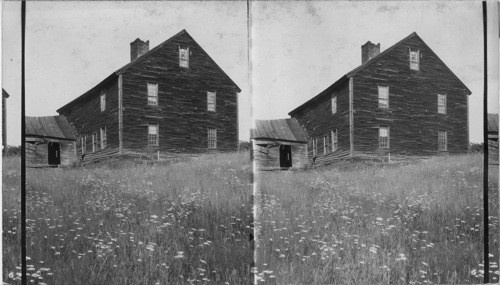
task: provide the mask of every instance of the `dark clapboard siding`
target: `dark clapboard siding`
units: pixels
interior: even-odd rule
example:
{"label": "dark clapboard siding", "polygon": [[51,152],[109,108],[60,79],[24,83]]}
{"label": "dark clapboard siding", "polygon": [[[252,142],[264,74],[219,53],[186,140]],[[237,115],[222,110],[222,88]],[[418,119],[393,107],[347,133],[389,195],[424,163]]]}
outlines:
{"label": "dark clapboard siding", "polygon": [[[238,140],[237,117],[237,91],[234,84],[213,62],[201,49],[187,33],[181,33],[153,52],[143,56],[147,57],[128,68],[123,75],[123,154],[134,153],[138,151],[148,153],[163,152],[186,153],[195,153],[211,151],[237,151]],[[147,135],[149,123],[159,124],[159,147],[148,147]],[[147,106],[147,86],[147,82],[158,83],[158,106]],[[190,51],[189,64],[189,69],[179,67],[179,46],[188,47]],[[217,128],[217,150],[208,150],[208,128]],[[216,112],[207,112],[207,91],[216,91]]]}
{"label": "dark clapboard siding", "polygon": [[[315,102],[306,106],[302,109],[295,113],[291,114],[293,118],[297,119],[302,128],[307,133],[308,145],[307,144],[308,158],[312,164],[313,154],[312,140],[317,138],[317,154],[315,164],[319,165],[331,162],[333,160],[349,155],[350,151],[349,114],[349,82],[346,81],[333,91],[323,95]],[[323,137],[327,136],[331,139],[331,131],[337,130],[338,136],[338,149],[332,153],[330,148],[325,156],[323,152]],[[331,100],[332,96],[337,96],[337,113],[332,115],[331,108]]]}
{"label": "dark clapboard siding", "polygon": [[[428,48],[419,37],[415,35],[406,40],[387,53],[383,54],[358,72],[353,78],[354,92],[353,100],[354,112],[354,147],[355,155],[388,154],[429,155],[438,154],[438,130],[446,130],[448,134],[448,153],[463,153],[468,151],[467,96],[464,86],[442,63]],[[390,149],[378,149],[378,125],[390,127]],[[389,86],[389,108],[385,109],[378,108],[378,85]],[[410,70],[409,65],[409,48],[420,50],[420,71]],[[437,94],[447,94],[447,114],[438,114]]]}
{"label": "dark clapboard siding", "polygon": [[[70,104],[67,105],[59,110],[60,114],[65,115],[69,123],[73,127],[77,134],[76,146],[77,156],[80,160],[82,153],[81,142],[81,137],[86,135],[86,153],[84,161],[100,160],[110,156],[118,154],[119,141],[118,136],[118,84],[117,77],[112,77],[110,80],[105,81],[102,87],[99,86]],[[107,147],[101,150],[100,137],[100,128],[106,127],[107,141]],[[105,111],[101,112],[100,107],[100,99],[101,91],[106,92],[106,107]],[[98,146],[96,152],[92,152],[92,133],[97,133]]]}

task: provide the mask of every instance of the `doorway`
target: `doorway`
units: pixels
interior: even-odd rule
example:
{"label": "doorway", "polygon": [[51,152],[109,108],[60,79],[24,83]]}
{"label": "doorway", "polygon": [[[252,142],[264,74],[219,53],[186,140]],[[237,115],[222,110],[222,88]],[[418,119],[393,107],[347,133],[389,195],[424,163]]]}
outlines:
{"label": "doorway", "polygon": [[280,151],[280,167],[288,168],[292,167],[292,161],[291,146],[289,145],[281,145],[279,149]]}
{"label": "doorway", "polygon": [[49,142],[48,145],[48,164],[51,165],[59,165],[60,163],[60,144],[55,142]]}

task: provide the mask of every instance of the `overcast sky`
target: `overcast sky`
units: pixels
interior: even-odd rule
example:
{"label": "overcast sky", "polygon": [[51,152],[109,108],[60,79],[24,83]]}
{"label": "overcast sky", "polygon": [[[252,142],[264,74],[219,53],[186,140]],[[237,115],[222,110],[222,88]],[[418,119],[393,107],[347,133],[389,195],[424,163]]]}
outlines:
{"label": "overcast sky", "polygon": [[[347,72],[361,64],[360,46],[369,40],[381,44],[382,51],[415,31],[468,87],[473,93],[470,97],[470,140],[482,141],[483,51],[481,2],[337,2],[321,1],[299,2],[286,1],[274,2],[251,2],[252,85],[248,81],[247,48],[247,13],[246,2],[71,2],[27,2],[26,61],[26,114],[30,116],[56,115],[57,109],[87,91],[130,60],[130,42],[138,38],[150,41],[150,49],[185,28],[242,90],[240,94],[240,138],[248,140],[251,125],[250,110],[252,106],[254,119],[287,118],[290,111],[319,93]],[[12,95],[8,100],[8,145],[20,145],[20,44],[20,3],[2,1],[2,86]],[[495,7],[489,15],[489,29],[492,34],[489,75],[489,112],[498,112],[498,11]]]}
{"label": "overcast sky", "polygon": [[[258,119],[286,118],[289,112],[325,89],[342,76],[361,64],[361,45],[367,42],[381,43],[381,52],[415,31],[473,93],[470,97],[470,141],[482,141],[483,56],[483,34],[481,2],[398,2],[394,1],[380,2],[342,2],[314,1],[312,2],[252,2],[252,47],[251,51],[253,102],[254,117]],[[489,58],[493,64],[489,67],[489,112],[498,112],[498,37],[497,10],[496,5],[489,16],[492,48]]]}
{"label": "overcast sky", "polygon": [[[248,130],[251,126],[248,76],[247,13],[246,2],[82,2],[57,2],[27,2],[26,51],[26,115],[31,116],[57,115],[56,110],[93,87],[116,70],[130,61],[130,43],[136,39],[149,40],[151,49],[185,28],[189,33],[242,90],[239,97],[240,138],[249,140]],[[20,143],[20,117],[17,111],[20,107],[20,3],[3,1],[3,87],[12,95],[8,100],[8,144],[16,145]]]}

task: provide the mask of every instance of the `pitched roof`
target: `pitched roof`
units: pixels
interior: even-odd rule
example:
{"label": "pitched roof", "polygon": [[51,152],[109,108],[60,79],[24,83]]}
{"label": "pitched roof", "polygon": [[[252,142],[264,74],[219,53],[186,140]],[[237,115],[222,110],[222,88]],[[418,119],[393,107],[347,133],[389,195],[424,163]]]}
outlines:
{"label": "pitched roof", "polygon": [[488,133],[498,133],[499,129],[499,114],[496,114],[488,113],[487,119]]}
{"label": "pitched roof", "polygon": [[136,64],[143,61],[146,58],[160,49],[165,45],[171,42],[175,38],[185,33],[197,46],[202,52],[206,54],[219,71],[223,73],[236,88],[240,93],[241,90],[236,84],[208,54],[203,49],[189,34],[184,28],[183,30],[171,37],[147,52],[137,58],[133,61],[126,64],[112,73],[106,78],[91,89],[75,99],[65,105],[57,110],[57,112],[67,107],[75,102],[80,100],[84,98],[95,91],[95,90],[100,88],[112,79],[113,79],[124,73],[126,71],[131,67]]}
{"label": "pitched roof", "polygon": [[76,140],[71,127],[64,116],[53,116],[35,117],[31,117],[25,116],[25,135],[31,137],[52,138],[59,139],[72,140]]}
{"label": "pitched roof", "polygon": [[287,119],[267,120],[256,120],[256,129],[251,129],[251,139],[265,139],[278,140],[292,142],[300,142],[307,143],[307,140],[297,120],[292,118]]}
{"label": "pitched roof", "polygon": [[11,96],[5,91],[6,90],[2,88],[2,94],[3,98],[8,98]]}
{"label": "pitched roof", "polygon": [[397,47],[409,39],[413,37],[417,37],[425,46],[443,65],[458,81],[468,93],[470,96],[471,92],[467,87],[446,65],[432,50],[418,35],[415,31],[413,33],[391,46],[366,62],[347,73],[338,80],[323,91],[311,99],[307,101],[287,114],[291,115],[304,107],[316,101],[334,89],[339,85],[339,83],[355,75],[359,72]]}

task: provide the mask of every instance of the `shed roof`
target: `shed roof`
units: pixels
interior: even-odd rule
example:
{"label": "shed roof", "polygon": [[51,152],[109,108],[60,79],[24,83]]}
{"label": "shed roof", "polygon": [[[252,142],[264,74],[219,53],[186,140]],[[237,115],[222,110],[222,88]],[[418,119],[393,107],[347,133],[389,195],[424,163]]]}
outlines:
{"label": "shed roof", "polygon": [[126,71],[131,67],[140,62],[170,42],[175,38],[185,33],[189,37],[190,37],[200,50],[207,55],[209,59],[213,62],[217,69],[225,75],[234,86],[239,93],[241,90],[236,84],[208,54],[203,49],[189,34],[184,28],[183,30],[171,37],[134,60],[126,64],[112,73],[95,86],[86,92],[65,105],[57,110],[58,113],[63,109],[68,107],[76,102],[81,100],[85,98],[95,91],[108,83],[122,74]]}
{"label": "shed roof", "polygon": [[69,140],[76,140],[71,127],[64,116],[53,116],[35,117],[31,117],[25,116],[25,123],[26,126],[25,131],[25,135],[30,137],[51,138]]}
{"label": "shed roof", "polygon": [[251,139],[266,139],[286,141],[293,142],[298,142],[307,143],[307,140],[297,120],[292,118],[287,119],[265,120],[256,120],[256,129],[251,129]]}
{"label": "shed roof", "polygon": [[488,113],[487,121],[488,125],[488,133],[498,133],[499,129],[499,114]]}
{"label": "shed roof", "polygon": [[413,33],[391,46],[366,62],[355,68],[340,78],[335,82],[320,93],[311,99],[307,101],[301,105],[290,112],[289,111],[289,115],[293,114],[321,98],[326,94],[328,94],[339,86],[343,83],[374,62],[384,56],[397,47],[411,38],[414,37],[418,38],[426,47],[443,65],[450,73],[454,77],[456,78],[466,91],[468,95],[471,95],[471,92],[468,88],[446,65],[432,50],[417,34],[418,33],[414,32]]}

